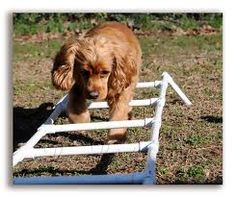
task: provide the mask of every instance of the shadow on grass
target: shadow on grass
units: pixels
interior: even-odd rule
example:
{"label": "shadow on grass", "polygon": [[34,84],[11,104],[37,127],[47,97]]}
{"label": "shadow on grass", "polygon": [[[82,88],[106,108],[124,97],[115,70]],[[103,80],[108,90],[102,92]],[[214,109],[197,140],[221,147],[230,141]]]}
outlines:
{"label": "shadow on grass", "polygon": [[52,111],[53,104],[51,103],[43,103],[37,108],[32,108],[14,107],[13,110],[13,147],[14,151],[15,151],[20,143],[24,143],[28,141],[35,133],[38,127],[45,121]]}
{"label": "shadow on grass", "polygon": [[19,171],[14,172],[14,176],[19,176],[19,177],[23,175],[28,176],[32,175],[35,176],[40,176],[45,173],[48,173],[48,175],[53,176],[64,176],[69,174],[70,175],[94,175],[107,174],[107,169],[110,163],[111,163],[114,156],[114,154],[103,154],[100,160],[95,167],[87,171],[79,170],[60,170],[59,168],[51,167],[53,166],[45,167],[41,167],[33,169],[23,169]]}
{"label": "shadow on grass", "polygon": [[223,121],[222,117],[210,116],[203,116],[200,118],[208,122],[213,123],[222,123]]}
{"label": "shadow on grass", "polygon": [[112,154],[103,154],[99,162],[96,166],[97,167],[90,169],[92,170],[88,171],[95,175],[100,174],[107,174],[107,169],[110,163],[111,163],[114,156],[113,152]]}
{"label": "shadow on grass", "polygon": [[[93,145],[103,145],[104,143],[104,141],[94,139],[90,137],[83,134],[83,132],[77,131],[73,132],[63,132],[59,134],[61,136],[70,140],[71,142],[78,141],[84,145],[84,146]],[[59,146],[63,146],[64,145],[57,141],[53,141],[49,139],[43,140],[44,139],[42,139],[41,138],[40,143],[51,144]],[[52,137],[58,137],[58,134],[52,134],[48,135],[49,138]],[[75,146],[74,144],[73,146]],[[78,146],[77,144],[76,146]]]}

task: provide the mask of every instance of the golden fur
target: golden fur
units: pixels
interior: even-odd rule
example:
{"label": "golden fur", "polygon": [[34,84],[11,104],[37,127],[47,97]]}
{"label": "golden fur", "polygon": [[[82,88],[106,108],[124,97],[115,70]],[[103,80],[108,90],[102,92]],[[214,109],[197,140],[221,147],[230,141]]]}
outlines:
{"label": "golden fur", "polygon": [[[106,22],[90,30],[83,36],[75,40],[67,42],[56,55],[52,71],[52,84],[58,89],[65,90],[69,90],[69,100],[67,110],[70,123],[89,122],[90,120],[90,116],[87,107],[86,99],[106,100],[109,106],[110,120],[128,120],[128,114],[131,110],[128,104],[133,97],[133,93],[138,80],[139,70],[141,63],[141,49],[138,41],[134,34],[126,25],[115,22]],[[108,134],[109,143],[118,142],[125,139],[126,129],[111,129]]]}

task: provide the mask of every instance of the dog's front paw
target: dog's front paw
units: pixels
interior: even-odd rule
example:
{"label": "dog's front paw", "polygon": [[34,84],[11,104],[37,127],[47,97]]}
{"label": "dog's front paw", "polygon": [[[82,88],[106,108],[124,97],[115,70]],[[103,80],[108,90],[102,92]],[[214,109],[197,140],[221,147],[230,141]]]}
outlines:
{"label": "dog's front paw", "polygon": [[108,134],[107,143],[110,144],[116,144],[123,143],[126,139],[126,129],[111,129]]}

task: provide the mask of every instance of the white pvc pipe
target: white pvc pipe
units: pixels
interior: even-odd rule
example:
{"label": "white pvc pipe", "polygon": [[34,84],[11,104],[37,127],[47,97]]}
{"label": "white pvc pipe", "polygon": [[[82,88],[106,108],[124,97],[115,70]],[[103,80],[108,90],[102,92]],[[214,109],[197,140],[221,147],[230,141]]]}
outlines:
{"label": "white pvc pipe", "polygon": [[161,82],[162,81],[156,81],[158,80],[151,82],[141,82],[137,83],[136,88],[155,88],[159,86],[160,86]]}
{"label": "white pvc pipe", "polygon": [[[66,95],[55,105],[55,109],[54,110],[49,117],[45,122],[44,124],[53,124],[54,122],[60,114],[64,111],[65,111],[67,103],[68,103],[68,95]],[[159,98],[152,98],[148,99],[132,100],[131,100],[129,104],[129,105],[133,107],[144,106],[154,105],[157,101],[158,103]],[[98,109],[109,108],[107,102],[88,102],[88,109]]]}
{"label": "white pvc pipe", "polygon": [[156,104],[155,115],[152,127],[151,142],[152,142],[148,150],[147,161],[145,169],[146,175],[146,176],[143,182],[145,184],[155,184],[156,182],[155,176],[156,174],[156,159],[159,148],[159,134],[161,126],[163,108],[165,104],[165,98],[168,85],[168,79],[166,75],[164,74],[163,73],[162,78],[163,76],[161,86],[160,98],[159,102]]}
{"label": "white pvc pipe", "polygon": [[192,105],[192,104],[185,94],[183,92],[179,87],[173,80],[171,76],[166,72],[163,73],[163,74],[167,80],[168,82],[177,93],[184,102],[186,105]]}
{"label": "white pvc pipe", "polygon": [[143,180],[144,176],[144,172],[134,172],[136,173],[124,174],[120,174],[100,175],[95,175],[83,176],[85,175],[79,176],[54,176],[34,177],[14,177],[13,180],[13,184],[21,185],[25,185],[46,184],[129,184],[141,184]]}
{"label": "white pvc pipe", "polygon": [[45,124],[53,124],[54,122],[59,116],[63,111],[65,111],[68,101],[69,96],[68,95],[67,93],[65,96],[60,99],[54,107],[54,110],[53,111],[48,118],[44,123]]}
{"label": "white pvc pipe", "polygon": [[[148,99],[144,99],[136,100],[131,100],[129,104],[129,106],[135,107],[142,106],[148,106],[153,105],[160,99],[158,98],[152,98]],[[88,104],[88,109],[94,109],[109,108],[108,104],[106,103],[108,102],[93,102]]]}
{"label": "white pvc pipe", "polygon": [[108,129],[119,128],[136,127],[140,127],[149,126],[152,124],[153,118],[144,118],[146,119],[130,120],[115,121],[103,122],[98,122],[86,123],[72,124],[52,125],[47,125],[43,124],[39,129],[47,133],[63,132],[67,131],[67,132],[71,131],[90,130]]}
{"label": "white pvc pipe", "polygon": [[74,155],[91,154],[100,154],[111,153],[132,152],[147,151],[149,145],[152,142],[148,141],[147,142],[143,142],[128,144],[123,144],[103,145],[84,146],[72,147],[67,147],[47,148],[37,148],[27,149],[23,150],[20,154],[24,158],[33,158],[37,157],[54,156]]}
{"label": "white pvc pipe", "polygon": [[21,147],[13,153],[13,166],[17,165],[16,164],[24,159],[24,155],[22,153],[26,150],[28,150],[34,147],[41,138],[47,134],[46,132],[42,130],[38,130],[30,139],[30,140],[27,141],[26,144]]}

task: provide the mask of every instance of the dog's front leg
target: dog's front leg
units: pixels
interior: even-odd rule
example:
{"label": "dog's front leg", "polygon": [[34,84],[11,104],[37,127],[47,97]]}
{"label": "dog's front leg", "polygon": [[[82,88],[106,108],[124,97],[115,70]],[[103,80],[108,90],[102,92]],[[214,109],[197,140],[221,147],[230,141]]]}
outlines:
{"label": "dog's front leg", "polygon": [[71,90],[69,94],[69,99],[67,107],[67,113],[69,120],[70,123],[83,123],[90,122],[90,114],[88,110],[86,102],[86,98],[84,94],[79,89],[74,86]]}
{"label": "dog's front leg", "polygon": [[[118,98],[115,99],[115,102],[112,102],[110,106],[109,113],[110,111],[110,119],[111,121],[124,120],[128,120],[129,114],[129,113],[132,109],[129,105],[129,103],[133,96],[132,88],[130,87],[127,88],[121,93]],[[118,143],[123,142],[126,138],[126,128],[120,128],[116,129],[111,129],[108,134],[108,144]]]}

